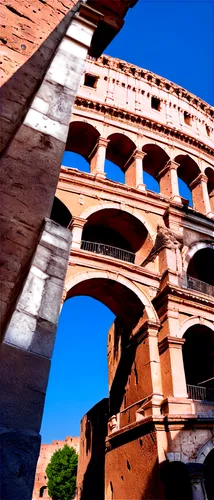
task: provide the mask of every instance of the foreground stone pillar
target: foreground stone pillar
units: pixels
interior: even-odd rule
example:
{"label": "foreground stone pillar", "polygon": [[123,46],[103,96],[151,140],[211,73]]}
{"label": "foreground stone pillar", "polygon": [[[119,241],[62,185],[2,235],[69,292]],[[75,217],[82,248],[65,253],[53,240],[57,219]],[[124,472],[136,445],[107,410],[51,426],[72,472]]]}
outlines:
{"label": "foreground stone pillar", "polygon": [[0,426],[1,448],[1,477],[0,481],[1,493],[0,498],[7,500],[31,500],[36,466],[40,448],[40,430],[50,367],[50,359],[52,355],[60,308],[71,243],[71,232],[52,221],[47,219],[43,230],[23,289],[7,329],[4,341],[1,347],[1,401]]}
{"label": "foreground stone pillar", "polygon": [[105,167],[106,151],[109,141],[109,140],[102,137],[99,137],[95,147],[90,156],[90,173],[101,179],[101,180],[105,178]]}
{"label": "foreground stone pillar", "polygon": [[83,228],[86,222],[86,220],[79,217],[73,217],[70,225],[69,226],[72,236],[72,249],[80,249],[81,245]]}
{"label": "foreground stone pillar", "polygon": [[212,214],[214,214],[214,189],[209,193],[209,197],[211,209]]}
{"label": "foreground stone pillar", "polygon": [[174,201],[180,203],[181,203],[181,198],[179,192],[178,182],[177,169],[179,166],[179,164],[173,160],[169,160],[166,164],[164,168],[159,173],[157,179],[159,181],[160,185],[160,193],[170,197]]}
{"label": "foreground stone pillar", "polygon": [[125,166],[125,183],[130,186],[133,187],[143,190],[145,190],[145,184],[143,184],[143,158],[147,155],[142,150],[136,149],[128,161]]}
{"label": "foreground stone pillar", "polygon": [[206,214],[210,214],[211,210],[210,201],[207,188],[207,182],[208,180],[206,175],[202,173],[201,173],[189,186],[192,192],[193,205],[195,209],[202,213]]}

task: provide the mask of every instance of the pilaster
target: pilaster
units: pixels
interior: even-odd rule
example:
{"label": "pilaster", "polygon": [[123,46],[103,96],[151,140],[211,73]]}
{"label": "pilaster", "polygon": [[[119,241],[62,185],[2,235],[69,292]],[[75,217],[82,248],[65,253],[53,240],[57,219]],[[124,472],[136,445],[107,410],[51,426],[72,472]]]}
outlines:
{"label": "pilaster", "polygon": [[131,156],[127,162],[124,168],[125,170],[125,183],[130,186],[133,187],[137,188],[143,191],[145,191],[145,184],[143,184],[143,160],[146,155],[142,150],[138,149],[136,149]]}
{"label": "pilaster", "polygon": [[179,166],[179,164],[173,160],[170,159],[166,164],[162,170],[158,173],[157,180],[159,181],[160,185],[160,190],[161,194],[163,194],[171,198],[173,202],[175,202],[181,204],[181,198],[179,192],[178,182],[177,169]]}
{"label": "pilaster", "polygon": [[89,158],[90,162],[90,173],[94,175],[98,178],[102,180],[105,179],[105,167],[106,151],[109,141],[108,139],[101,137],[99,137],[99,138],[95,146],[95,147],[91,153]]}
{"label": "pilaster", "polygon": [[206,175],[202,173],[198,176],[198,177],[191,182],[190,186],[189,186],[192,192],[193,205],[195,209],[202,213],[206,214],[210,214],[211,210],[210,201],[207,188],[207,182],[208,180]]}
{"label": "pilaster", "polygon": [[72,236],[72,240],[71,249],[80,249],[81,245],[83,228],[86,222],[86,219],[83,219],[79,217],[73,217],[71,222],[69,226],[69,230],[71,231]]}

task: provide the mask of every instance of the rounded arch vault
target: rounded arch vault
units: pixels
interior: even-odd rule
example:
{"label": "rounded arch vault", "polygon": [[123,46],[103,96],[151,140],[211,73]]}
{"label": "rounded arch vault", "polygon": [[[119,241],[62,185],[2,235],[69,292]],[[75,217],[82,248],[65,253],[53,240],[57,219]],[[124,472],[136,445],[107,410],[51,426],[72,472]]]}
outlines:
{"label": "rounded arch vault", "polygon": [[126,278],[116,273],[105,271],[84,271],[86,272],[81,272],[69,278],[65,283],[65,289],[67,293],[67,299],[79,295],[88,295],[104,303],[115,315],[120,317],[128,326],[133,327],[135,326],[144,313],[146,318],[156,322],[158,322],[157,314],[151,302],[144,291],[143,291],[135,284]]}

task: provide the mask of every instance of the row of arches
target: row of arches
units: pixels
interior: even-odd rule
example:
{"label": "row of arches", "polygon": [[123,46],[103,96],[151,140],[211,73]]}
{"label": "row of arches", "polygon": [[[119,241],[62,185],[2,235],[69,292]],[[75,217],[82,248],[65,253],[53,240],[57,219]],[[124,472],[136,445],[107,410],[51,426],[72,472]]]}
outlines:
{"label": "row of arches", "polygon": [[[143,266],[145,261],[152,249],[155,243],[155,239],[153,229],[147,224],[132,214],[123,210],[111,207],[99,209],[99,207],[90,212],[86,220],[82,219],[82,229],[80,234],[79,223],[79,218],[77,223],[79,227],[75,228],[75,218],[72,226],[72,215],[68,209],[61,200],[55,198],[51,216],[53,220],[66,227],[70,226],[73,233],[73,239],[76,246],[84,250],[112,257],[132,263]],[[184,280],[188,275],[190,288],[196,286],[198,281],[214,286],[214,247],[210,241],[198,242],[192,245],[186,256],[184,267]],[[77,228],[78,236],[74,235]]]}
{"label": "row of arches", "polygon": [[[87,172],[91,172],[90,165],[91,161],[94,156],[100,136],[100,134],[96,128],[87,122],[75,121],[70,124],[70,128],[64,156],[62,162],[63,166],[71,166]],[[105,163],[103,169],[108,178],[115,181],[125,183],[126,181],[126,173],[129,167],[129,161],[136,150],[136,145],[132,139],[126,135],[121,133],[112,133],[107,137],[105,147]],[[161,147],[153,142],[142,146],[142,155],[143,182],[147,189],[158,193],[163,191],[164,195],[167,191],[162,188],[164,182],[160,182],[160,174],[170,159],[168,153]],[[189,154],[179,154],[172,158],[176,166],[180,196],[189,200],[189,205],[197,209],[198,203],[193,198],[194,183],[198,178],[202,172],[197,163]],[[206,177],[208,195],[211,197],[211,204],[213,203],[214,179],[214,168],[208,166],[203,173]]]}

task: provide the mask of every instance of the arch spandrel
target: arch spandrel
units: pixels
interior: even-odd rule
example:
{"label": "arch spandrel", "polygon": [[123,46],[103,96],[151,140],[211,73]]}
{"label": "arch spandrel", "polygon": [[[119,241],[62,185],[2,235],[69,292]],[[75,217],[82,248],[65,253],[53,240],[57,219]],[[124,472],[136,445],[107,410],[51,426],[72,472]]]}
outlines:
{"label": "arch spandrel", "polygon": [[[156,322],[159,324],[159,320],[156,312],[147,294],[143,291],[135,284],[120,274],[107,271],[92,271],[85,270],[85,271],[76,273],[68,278],[65,282],[65,289],[67,292],[67,298],[77,295],[90,295],[89,289],[93,279],[96,286],[95,280],[100,280],[98,292],[100,295],[95,297],[93,292],[93,297],[99,300],[112,309],[104,298],[103,301],[100,293],[103,293],[103,289],[102,285],[106,280],[119,285],[121,290],[122,288],[126,289],[132,295],[132,299],[135,296],[137,300],[135,306],[140,308],[137,321],[145,311],[146,318]],[[131,312],[129,308],[129,304],[125,304],[121,295],[121,299],[123,302],[123,306],[126,310],[125,315],[122,313],[123,318],[130,316]],[[118,305],[118,309],[112,311],[117,315],[121,305]],[[84,283],[87,283],[85,289],[84,288]]]}

